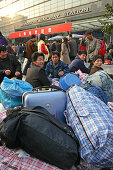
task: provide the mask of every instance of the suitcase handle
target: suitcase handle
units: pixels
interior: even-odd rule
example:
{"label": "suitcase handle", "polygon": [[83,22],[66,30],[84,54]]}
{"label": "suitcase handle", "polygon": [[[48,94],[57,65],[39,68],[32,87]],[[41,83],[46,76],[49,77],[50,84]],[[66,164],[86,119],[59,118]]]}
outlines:
{"label": "suitcase handle", "polygon": [[51,86],[42,86],[34,88],[33,91],[39,92],[48,91],[61,91],[66,92],[66,91],[57,86],[53,85],[49,85]]}

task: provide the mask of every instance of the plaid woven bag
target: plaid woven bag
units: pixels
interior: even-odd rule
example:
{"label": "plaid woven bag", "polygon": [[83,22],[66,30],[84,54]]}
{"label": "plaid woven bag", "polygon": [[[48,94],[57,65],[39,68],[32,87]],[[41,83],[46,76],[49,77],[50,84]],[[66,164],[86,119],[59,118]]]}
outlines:
{"label": "plaid woven bag", "polygon": [[92,94],[86,91],[82,88],[78,86],[74,85],[67,93],[67,109],[65,115],[68,123],[72,128],[74,132],[78,138],[80,143],[80,152],[81,158],[88,163],[89,163],[105,167],[113,167],[113,113],[104,102],[103,102]]}

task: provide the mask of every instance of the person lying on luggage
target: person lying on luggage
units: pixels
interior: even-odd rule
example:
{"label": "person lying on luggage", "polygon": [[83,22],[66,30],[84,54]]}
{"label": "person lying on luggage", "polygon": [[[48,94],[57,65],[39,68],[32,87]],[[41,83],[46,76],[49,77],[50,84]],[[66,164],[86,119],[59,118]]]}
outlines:
{"label": "person lying on luggage", "polygon": [[26,81],[30,83],[35,89],[35,87],[44,86],[49,86],[50,84],[50,82],[46,76],[45,71],[43,67],[44,67],[44,54],[41,52],[34,52],[32,55],[32,64],[31,69],[30,67],[27,71],[26,77]]}
{"label": "person lying on luggage", "polygon": [[58,78],[58,79],[64,75],[64,74],[69,73],[69,69],[67,64],[60,60],[60,53],[57,51],[53,51],[51,55],[51,60],[53,61],[50,61],[46,66],[46,70],[45,68],[46,74],[47,75],[49,79]]}
{"label": "person lying on luggage", "polygon": [[79,51],[77,56],[76,57],[71,63],[69,66],[69,68],[70,72],[74,72],[80,70],[84,73],[85,73],[89,74],[90,70],[85,66],[84,62],[86,58],[87,52],[84,50],[80,50],[82,51]]}
{"label": "person lying on luggage", "polygon": [[12,78],[15,77],[18,79],[22,79],[21,66],[20,62],[16,59],[15,55],[11,54],[8,54],[6,50],[6,47],[4,45],[0,45],[0,83],[3,81],[4,77]]}

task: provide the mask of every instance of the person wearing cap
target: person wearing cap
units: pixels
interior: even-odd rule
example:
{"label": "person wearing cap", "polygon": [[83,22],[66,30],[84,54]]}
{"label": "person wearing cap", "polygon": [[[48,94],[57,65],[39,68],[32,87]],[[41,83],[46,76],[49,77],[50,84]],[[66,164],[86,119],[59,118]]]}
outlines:
{"label": "person wearing cap", "polygon": [[87,55],[86,60],[86,61],[91,63],[95,54],[96,56],[99,52],[99,50],[101,46],[100,40],[96,39],[93,35],[93,31],[91,30],[88,31],[84,34],[82,39],[80,43],[82,46],[86,46]]}
{"label": "person wearing cap", "polygon": [[51,61],[48,63],[47,63],[45,71],[46,71],[46,73],[47,77],[51,79],[55,78],[59,78],[58,79],[64,75],[64,74],[69,73],[69,68],[67,64],[60,60],[60,53],[56,51],[53,51],[51,55]]}
{"label": "person wearing cap", "polygon": [[13,54],[8,54],[5,46],[1,45],[0,46],[0,83],[2,82],[4,77],[12,78],[15,77],[18,79],[22,79],[21,69],[21,65],[20,63]]}
{"label": "person wearing cap", "polygon": [[70,72],[74,72],[80,70],[84,73],[85,73],[89,74],[90,70],[85,66],[84,62],[86,58],[87,52],[83,50],[82,50],[80,51],[79,51],[77,56],[76,57],[71,63],[69,66],[69,68]]}

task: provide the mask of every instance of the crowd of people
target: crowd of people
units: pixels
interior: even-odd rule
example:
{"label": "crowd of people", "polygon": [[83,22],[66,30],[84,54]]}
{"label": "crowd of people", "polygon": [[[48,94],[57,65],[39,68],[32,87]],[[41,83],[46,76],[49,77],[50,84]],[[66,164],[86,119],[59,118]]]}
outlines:
{"label": "crowd of people", "polygon": [[[31,38],[25,43],[20,43],[16,48],[14,44],[11,46],[8,45],[8,41],[0,32],[0,84],[5,76],[9,78],[15,77],[21,80],[23,76],[27,77],[24,79],[33,85],[33,87],[49,85],[53,80],[57,80],[61,77],[67,73],[71,72],[75,72],[80,69],[83,73],[92,74],[99,70],[103,70],[101,66],[105,59],[110,61],[113,62],[113,46],[112,42],[107,46],[103,56],[100,55],[99,50],[100,50],[102,45],[100,40],[95,38],[92,31],[87,31],[83,36],[79,46],[81,48],[77,49],[77,45],[76,40],[72,39],[72,34],[69,34],[67,38],[65,36],[62,40],[61,44],[56,40],[50,45],[46,43],[44,34],[40,34],[38,39],[38,43],[36,43],[36,35],[31,35]],[[89,62],[90,66],[87,68],[84,63],[85,62]],[[24,62],[25,57],[27,60],[25,64]],[[11,47],[11,50],[9,50],[9,47]],[[24,66],[23,71],[22,70],[22,66],[23,68]],[[112,79],[112,74],[111,77]]]}

